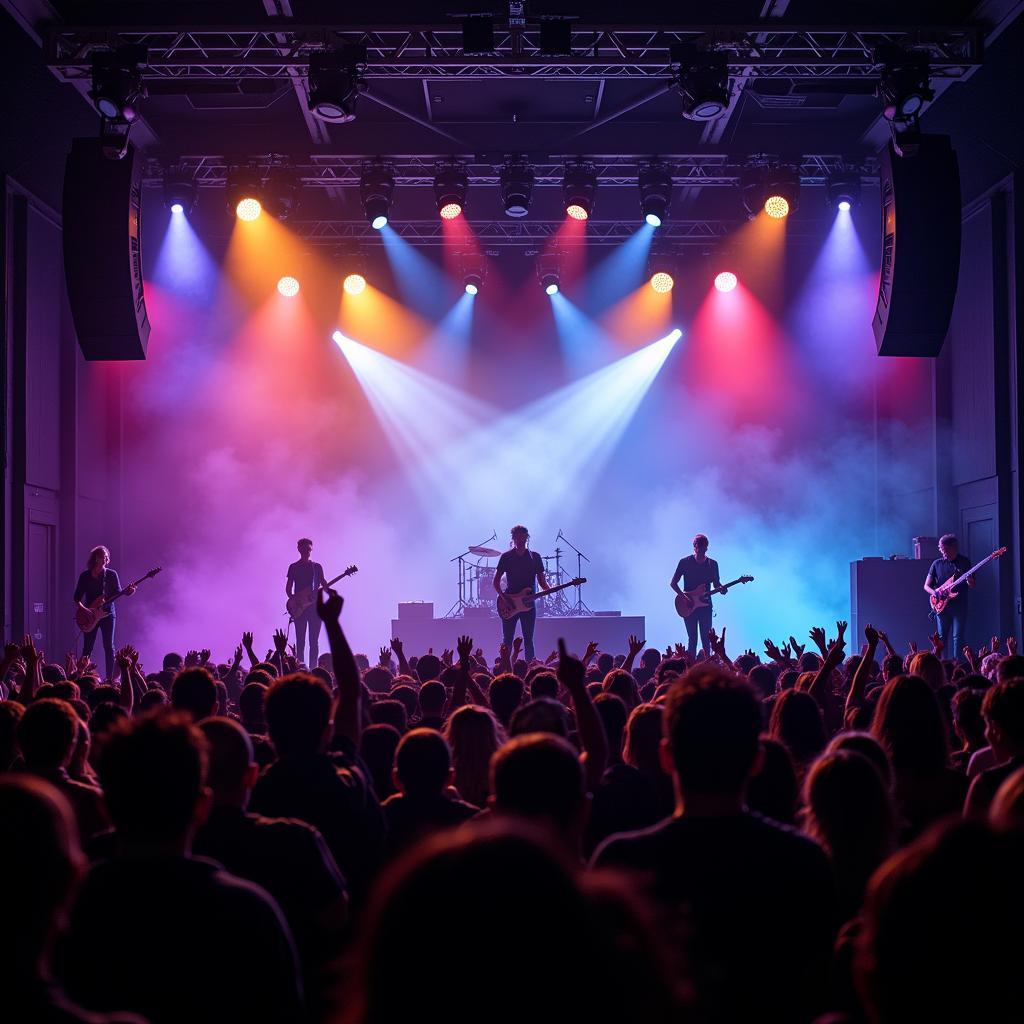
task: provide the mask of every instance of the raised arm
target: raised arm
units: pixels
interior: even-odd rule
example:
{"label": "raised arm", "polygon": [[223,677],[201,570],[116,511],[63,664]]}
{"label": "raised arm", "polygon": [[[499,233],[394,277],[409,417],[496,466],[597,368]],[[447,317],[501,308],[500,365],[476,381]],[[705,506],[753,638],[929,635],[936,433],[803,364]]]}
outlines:
{"label": "raised arm", "polygon": [[391,647],[392,653],[398,658],[398,666],[400,674],[407,675],[412,675],[412,671],[404,652],[403,644],[400,638],[394,637],[391,641]]}
{"label": "raised arm", "polygon": [[860,706],[870,673],[871,663],[874,659],[880,636],[879,632],[867,623],[864,631],[867,645],[853,678],[846,700],[844,710],[844,724],[853,709]]}
{"label": "raised arm", "polygon": [[636,656],[642,651],[646,642],[635,635],[631,635],[628,639],[628,653],[621,667],[628,672],[632,672]]}
{"label": "raised arm", "polygon": [[608,760],[608,745],[603,723],[595,708],[585,682],[586,670],[581,660],[569,655],[566,649],[564,639],[559,638],[559,659],[557,673],[558,678],[569,694],[575,714],[578,734],[584,754],[584,766],[589,786],[593,790],[600,782]]}
{"label": "raised arm", "polygon": [[807,690],[823,709],[826,707],[830,693],[828,685],[833,669],[843,662],[844,654],[844,642],[838,638],[830,647],[818,671],[812,680]]}
{"label": "raised arm", "polygon": [[333,590],[323,588],[317,594],[317,614],[324,623],[331,652],[333,667],[338,689],[338,695],[334,718],[334,737],[344,737],[358,749],[361,732],[361,712],[362,690],[359,672],[353,653],[340,624],[340,615],[343,605],[343,598]]}
{"label": "raised arm", "polygon": [[130,716],[134,705],[134,693],[131,668],[131,649],[126,645],[117,651],[116,660],[120,673],[119,704]]}
{"label": "raised arm", "polygon": [[473,645],[472,637],[464,635],[458,638],[457,647],[458,658],[457,671],[449,707],[449,715],[456,709],[466,704],[467,690],[471,682],[470,675],[471,671],[470,656]]}
{"label": "raised arm", "polygon": [[36,650],[33,639],[29,634],[25,634],[20,651],[21,657],[25,665],[25,672],[22,685],[14,699],[26,706],[33,702],[36,690],[42,685],[41,667],[44,653]]}

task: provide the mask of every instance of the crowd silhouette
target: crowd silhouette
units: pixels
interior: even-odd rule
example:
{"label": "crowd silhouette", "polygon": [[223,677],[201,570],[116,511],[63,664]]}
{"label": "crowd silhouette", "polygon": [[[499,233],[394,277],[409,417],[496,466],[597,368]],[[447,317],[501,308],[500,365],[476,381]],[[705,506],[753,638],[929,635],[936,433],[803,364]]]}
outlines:
{"label": "crowd silhouette", "polygon": [[623,652],[557,650],[528,664],[518,641],[490,656],[467,635],[447,651],[406,652],[398,637],[371,659],[352,651],[342,626],[343,598],[326,589],[316,604],[330,650],[309,667],[297,663],[282,632],[262,659],[250,632],[223,663],[205,649],[167,654],[159,670],[147,672],[130,645],[117,650],[109,679],[86,656],[48,662],[30,638],[6,645],[0,665],[0,872],[4,894],[0,982],[0,1016],[13,1022],[271,1022],[389,1024],[412,1017],[442,1021],[807,1022],[1010,1021],[1024,1016],[1018,981],[1024,945],[1024,661],[1012,639],[949,654],[937,635],[930,650],[899,653],[877,627],[847,639],[845,624],[736,654],[711,630],[706,651],[649,649],[635,636]]}

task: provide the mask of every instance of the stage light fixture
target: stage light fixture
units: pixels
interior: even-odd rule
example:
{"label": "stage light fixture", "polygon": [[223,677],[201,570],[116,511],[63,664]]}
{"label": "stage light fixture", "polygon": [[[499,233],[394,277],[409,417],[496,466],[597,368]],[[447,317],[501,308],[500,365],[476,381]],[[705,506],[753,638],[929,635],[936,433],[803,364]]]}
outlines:
{"label": "stage light fixture", "polygon": [[581,161],[573,164],[566,165],[563,178],[563,195],[566,213],[571,219],[586,221],[593,213],[597,181],[596,171],[593,164]]}
{"label": "stage light fixture", "polygon": [[653,227],[659,227],[667,219],[672,191],[672,177],[666,165],[659,163],[651,163],[641,167],[638,181],[641,200],[641,210],[646,223]]}
{"label": "stage light fixture", "polygon": [[558,293],[560,289],[561,256],[557,253],[540,254],[537,258],[537,272],[541,286],[547,295],[552,296]]}
{"label": "stage light fixture", "polygon": [[365,215],[372,228],[380,230],[388,223],[394,187],[394,174],[391,165],[377,161],[364,162],[360,183],[360,195]]}
{"label": "stage light fixture", "polygon": [[300,285],[298,279],[287,275],[280,278],[277,284],[277,291],[283,296],[289,298],[296,296],[300,290]]}
{"label": "stage light fixture", "polygon": [[788,165],[776,165],[768,169],[765,181],[765,197],[763,209],[768,216],[774,219],[783,219],[798,208],[799,203],[800,183],[798,169]]}
{"label": "stage light fixture", "polygon": [[670,253],[652,253],[648,261],[649,284],[654,291],[662,294],[670,292],[674,288],[675,259]]}
{"label": "stage light fixture", "polygon": [[736,287],[738,282],[737,276],[733,273],[729,271],[722,271],[717,274],[714,280],[714,286],[719,292],[726,293],[733,291]]}
{"label": "stage light fixture", "polygon": [[163,188],[163,197],[165,206],[174,214],[191,214],[196,201],[196,190],[193,178],[189,174],[176,170],[172,170],[165,173]]}
{"label": "stage light fixture", "polygon": [[347,44],[338,50],[313,52],[310,56],[308,70],[308,110],[321,121],[337,124],[348,123],[355,119],[358,98],[364,87],[363,76],[366,60],[366,47],[358,44]]}
{"label": "stage light fixture", "polygon": [[482,254],[474,253],[462,253],[459,257],[465,291],[471,295],[476,295],[482,287],[486,275],[487,267],[486,259]]}
{"label": "stage light fixture", "polygon": [[534,171],[529,164],[521,160],[510,160],[502,166],[500,174],[500,189],[505,212],[508,217],[521,218],[528,214],[534,181]]}
{"label": "stage light fixture", "polygon": [[263,187],[257,170],[253,166],[231,168],[228,173],[226,195],[227,212],[244,221],[253,221],[261,215],[263,204]]}
{"label": "stage light fixture", "polygon": [[828,205],[842,211],[849,211],[854,205],[859,205],[861,196],[861,185],[860,176],[855,172],[839,171],[830,175],[826,183],[826,196]]}
{"label": "stage light fixture", "polygon": [[268,212],[281,221],[286,221],[296,213],[300,204],[300,192],[296,182],[294,173],[285,165],[272,166],[262,192],[263,202]]}
{"label": "stage light fixture", "polygon": [[146,62],[148,54],[146,46],[130,44],[112,50],[100,51],[93,54],[91,68],[91,87],[88,94],[99,114],[106,120],[133,123],[139,115],[141,102],[147,95],[140,69]]}
{"label": "stage light fixture", "polygon": [[464,211],[468,186],[468,177],[463,167],[458,164],[439,164],[436,170],[433,187],[438,211],[442,219],[451,220],[461,215]]}
{"label": "stage light fixture", "polygon": [[883,102],[883,116],[891,122],[905,124],[916,121],[925,102],[934,98],[935,92],[930,86],[930,69],[927,54],[906,51],[894,46],[886,46],[875,49],[876,62],[881,65],[880,79],[875,94]]}
{"label": "stage light fixture", "polygon": [[686,44],[676,44],[671,48],[670,58],[677,74],[676,84],[682,98],[683,116],[690,120],[705,122],[715,119],[725,112],[729,104],[729,74],[726,53],[693,48]]}
{"label": "stage light fixture", "polygon": [[364,276],[360,273],[350,273],[344,278],[343,287],[346,293],[353,296],[361,294],[365,290],[367,282]]}

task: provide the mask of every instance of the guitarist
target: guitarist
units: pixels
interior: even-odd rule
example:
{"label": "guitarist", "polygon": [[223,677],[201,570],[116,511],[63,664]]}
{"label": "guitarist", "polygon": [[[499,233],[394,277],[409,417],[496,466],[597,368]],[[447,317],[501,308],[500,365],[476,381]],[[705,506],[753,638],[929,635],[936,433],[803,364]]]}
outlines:
{"label": "guitarist", "polygon": [[[512,547],[500,556],[493,579],[494,588],[499,595],[503,592],[500,583],[502,575],[506,577],[506,590],[514,594],[526,590],[536,593],[535,582],[545,591],[549,589],[541,556],[527,547],[530,535],[525,526],[517,525],[511,529]],[[516,623],[519,622],[524,643],[524,652],[527,663],[533,662],[535,656],[534,637],[537,611],[535,605],[527,610],[502,621],[504,644],[511,650],[515,633]]]}
{"label": "guitarist", "polygon": [[[316,593],[325,581],[324,567],[310,558],[314,542],[308,538],[302,538],[296,543],[300,558],[288,566],[286,585],[286,594],[289,598],[294,594],[306,592]],[[319,655],[319,638],[321,622],[317,614],[317,607],[315,599],[304,612],[294,619],[296,634],[296,643],[295,648],[297,661],[302,662],[307,630],[309,634],[309,661],[305,663],[312,668],[317,666]]]}
{"label": "guitarist", "polygon": [[[89,554],[86,568],[80,575],[73,597],[76,606],[80,604],[88,607],[98,598],[109,599],[121,590],[117,572],[109,568],[110,552],[106,546],[96,546]],[[109,613],[90,631],[83,634],[83,656],[89,656],[93,650],[98,631],[102,633],[107,679],[113,679],[114,661],[115,604],[109,606]],[[125,592],[128,597],[135,592],[135,587],[129,587]]]}
{"label": "guitarist", "polygon": [[[683,589],[688,591],[703,585],[708,591],[721,586],[718,562],[707,557],[708,539],[704,534],[697,534],[693,541],[693,555],[681,558],[669,586],[678,594],[682,594],[678,581],[683,578]],[[713,617],[710,593],[706,607],[698,607],[688,616],[684,617],[688,640],[688,652],[691,659],[695,657],[699,631],[701,648],[710,651],[709,634],[711,630]],[[720,593],[725,594],[728,590],[722,589]]]}
{"label": "guitarist", "polygon": [[[938,633],[948,657],[959,661],[962,644],[965,640],[968,605],[968,590],[977,584],[973,575],[956,588],[957,596],[950,599],[941,613],[935,613]],[[958,553],[958,538],[952,534],[945,534],[939,540],[939,550],[941,557],[932,562],[923,587],[930,596],[934,596],[941,585],[971,568],[970,559]]]}

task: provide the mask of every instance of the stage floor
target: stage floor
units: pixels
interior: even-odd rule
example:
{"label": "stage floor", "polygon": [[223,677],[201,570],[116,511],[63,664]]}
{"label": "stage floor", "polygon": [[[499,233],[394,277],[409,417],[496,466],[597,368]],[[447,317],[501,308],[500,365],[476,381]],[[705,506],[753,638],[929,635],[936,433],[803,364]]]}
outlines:
{"label": "stage floor", "polygon": [[[589,642],[597,641],[600,651],[615,654],[627,654],[630,634],[645,639],[645,618],[641,616],[595,616],[591,617],[538,617],[535,632],[536,655],[542,659],[557,648],[557,638],[564,638],[569,650],[578,655],[583,654]],[[424,653],[431,648],[438,656],[446,648],[454,650],[460,634],[472,636],[475,647],[482,647],[489,661],[495,656],[502,639],[502,620],[497,617],[468,617],[423,619],[408,618],[391,620],[391,637],[400,637],[408,656]]]}

